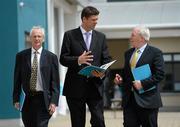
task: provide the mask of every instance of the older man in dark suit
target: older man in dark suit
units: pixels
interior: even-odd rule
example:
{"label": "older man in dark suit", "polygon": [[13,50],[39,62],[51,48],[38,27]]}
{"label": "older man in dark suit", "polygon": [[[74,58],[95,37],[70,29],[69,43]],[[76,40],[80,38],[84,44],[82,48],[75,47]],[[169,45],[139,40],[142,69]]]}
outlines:
{"label": "older man in dark suit", "polygon": [[42,44],[44,41],[45,36],[44,29],[38,26],[34,26],[36,27],[33,27],[30,33],[30,37],[32,45],[32,48],[21,51],[21,52],[17,53],[16,57],[16,61],[14,75],[14,84],[13,97],[13,101],[15,108],[19,109],[20,107],[20,96],[22,89],[25,93],[25,97],[24,104],[22,110],[22,119],[25,126],[26,127],[46,127],[48,126],[48,122],[50,118],[55,111],[56,106],[58,105],[59,95],[59,77],[58,60],[56,55],[44,49],[43,50]]}
{"label": "older man in dark suit", "polygon": [[[150,35],[149,29],[143,26],[138,26],[133,29],[131,36],[130,42],[132,46],[132,48],[125,52],[125,60],[123,72],[121,75],[117,74],[114,80],[115,84],[119,84],[120,87],[122,87],[123,97],[123,102],[122,102],[124,118],[124,127],[156,127],[158,126],[157,121],[158,114],[158,110],[162,105],[162,103],[160,95],[160,89],[159,82],[163,79],[164,75],[164,62],[163,58],[162,53],[158,48],[153,47],[146,43],[149,41]],[[135,80],[134,82],[134,79],[132,75],[132,71],[135,67],[139,67],[146,64],[149,64],[151,72],[152,72],[152,76],[143,80]],[[137,92],[141,90],[142,90],[142,88],[146,92],[142,93]]]}
{"label": "older man in dark suit", "polygon": [[107,48],[105,35],[95,30],[94,29],[97,23],[99,12],[97,9],[91,6],[83,8],[81,15],[82,25],[78,28],[65,32],[63,42],[60,58],[60,63],[68,68],[66,76],[63,93],[66,97],[68,105],[70,110],[72,127],[85,127],[86,111],[86,104],[87,104],[91,113],[91,120],[90,120],[92,127],[105,127],[103,112],[103,101],[102,97],[103,93],[103,78],[104,74],[99,72],[95,73],[93,77],[86,77],[78,74],[79,70],[83,68],[88,65],[92,65],[99,66],[111,61]]}

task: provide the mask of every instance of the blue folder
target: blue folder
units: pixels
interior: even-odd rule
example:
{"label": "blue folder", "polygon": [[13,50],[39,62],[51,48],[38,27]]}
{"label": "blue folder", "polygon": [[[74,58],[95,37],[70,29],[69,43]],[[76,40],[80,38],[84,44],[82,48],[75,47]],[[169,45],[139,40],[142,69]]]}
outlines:
{"label": "blue folder", "polygon": [[[134,78],[134,80],[142,80],[148,78],[152,75],[149,64],[144,64],[146,65],[143,65],[139,67],[132,69],[132,73]],[[140,89],[138,92],[141,94],[147,91],[148,91],[152,90],[156,88],[155,86],[152,87],[145,91],[143,90],[145,89]]]}
{"label": "blue folder", "polygon": [[95,66],[91,65],[92,66],[87,66],[79,71],[80,76],[81,75],[88,76],[92,76],[92,72],[93,70],[101,72],[105,72],[105,69]]}
{"label": "blue folder", "polygon": [[22,89],[20,96],[20,101],[19,102],[20,106],[19,110],[22,111],[23,105],[24,105],[25,97],[26,96],[24,90]]}
{"label": "blue folder", "polygon": [[88,76],[92,76],[92,71],[96,71],[104,73],[106,70],[107,69],[115,62],[117,61],[115,60],[112,61],[107,63],[102,65],[102,66],[99,67],[97,66],[92,65],[88,66],[85,67],[78,72],[78,74],[82,75],[90,77]]}

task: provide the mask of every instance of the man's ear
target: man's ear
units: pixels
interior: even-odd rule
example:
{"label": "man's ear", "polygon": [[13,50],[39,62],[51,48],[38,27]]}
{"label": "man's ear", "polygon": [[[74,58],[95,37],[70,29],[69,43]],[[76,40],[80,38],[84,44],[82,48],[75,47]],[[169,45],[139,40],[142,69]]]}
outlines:
{"label": "man's ear", "polygon": [[83,22],[87,20],[89,19],[87,17],[83,17],[82,22]]}

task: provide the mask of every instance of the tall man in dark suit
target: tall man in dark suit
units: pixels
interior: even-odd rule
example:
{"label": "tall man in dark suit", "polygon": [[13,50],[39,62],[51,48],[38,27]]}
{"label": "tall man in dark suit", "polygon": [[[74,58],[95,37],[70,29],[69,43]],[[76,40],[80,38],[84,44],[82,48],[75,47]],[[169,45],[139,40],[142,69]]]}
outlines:
{"label": "tall man in dark suit", "polygon": [[55,111],[56,106],[58,105],[59,95],[59,78],[58,59],[56,55],[44,49],[43,50],[42,44],[44,41],[45,36],[44,29],[38,26],[34,26],[36,27],[33,27],[30,33],[30,37],[32,45],[32,48],[24,50],[16,54],[16,61],[14,75],[14,84],[13,97],[13,101],[15,108],[19,109],[20,107],[20,98],[21,90],[22,88],[25,93],[25,99],[24,104],[22,110],[22,119],[25,126],[26,127],[47,127],[50,118]]}
{"label": "tall man in dark suit", "polygon": [[68,68],[66,75],[63,93],[66,97],[71,116],[71,121],[72,127],[85,127],[86,111],[86,104],[87,104],[91,113],[91,118],[90,122],[93,127],[105,127],[103,112],[103,101],[102,97],[103,93],[103,79],[105,75],[102,73],[94,73],[94,77],[86,77],[78,74],[79,70],[83,68],[88,65],[92,65],[99,66],[111,61],[107,48],[105,35],[95,30],[94,29],[97,23],[99,12],[97,9],[91,6],[83,8],[81,16],[82,23],[80,27],[69,31],[65,32],[63,42],[60,58],[60,63]]}
{"label": "tall man in dark suit", "polygon": [[[123,97],[123,103],[122,101],[124,120],[124,127],[156,127],[158,126],[157,121],[158,114],[158,110],[162,105],[162,103],[160,95],[160,86],[157,84],[163,79],[164,75],[164,62],[162,54],[162,52],[158,49],[147,44],[148,40],[149,42],[150,34],[149,29],[143,26],[138,26],[133,29],[131,36],[130,41],[132,48],[125,52],[125,60],[123,72],[121,75],[117,74],[114,80],[115,84],[120,84],[120,87],[122,87]],[[142,80],[138,80],[134,81],[131,71],[134,67],[138,67],[144,65],[149,64],[152,74],[152,76],[146,79]],[[145,92],[141,94],[137,91],[141,89],[143,89]],[[150,90],[154,85],[155,89]],[[136,55],[136,60],[134,59],[135,57]]]}

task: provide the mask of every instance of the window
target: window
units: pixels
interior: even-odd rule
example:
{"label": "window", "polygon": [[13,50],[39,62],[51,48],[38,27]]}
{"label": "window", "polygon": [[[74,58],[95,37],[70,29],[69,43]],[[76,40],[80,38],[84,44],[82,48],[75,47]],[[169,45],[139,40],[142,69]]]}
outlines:
{"label": "window", "polygon": [[30,32],[26,31],[24,32],[25,40],[25,46],[26,48],[30,48],[31,46],[30,36]]}
{"label": "window", "polygon": [[180,92],[180,53],[166,53],[162,56],[164,57],[165,65],[165,77],[163,81],[161,83],[161,91],[164,92]]}

